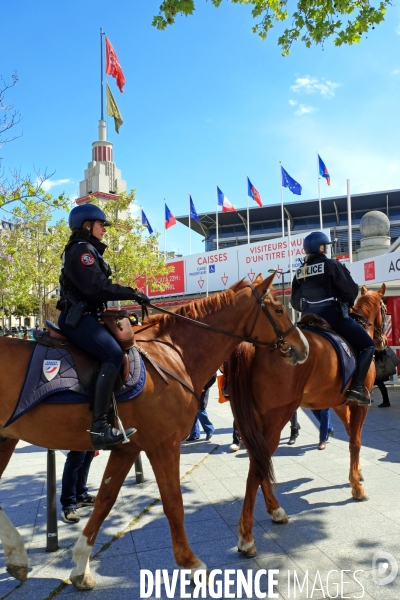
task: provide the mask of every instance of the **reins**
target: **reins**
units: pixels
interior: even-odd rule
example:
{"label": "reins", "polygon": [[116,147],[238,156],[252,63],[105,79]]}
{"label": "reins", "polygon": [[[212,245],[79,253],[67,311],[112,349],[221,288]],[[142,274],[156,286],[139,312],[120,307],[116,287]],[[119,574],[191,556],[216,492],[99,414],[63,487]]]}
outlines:
{"label": "reins", "polygon": [[[265,298],[269,295],[271,288],[266,291],[262,296],[259,295],[254,285],[250,284],[251,290],[257,301],[259,309],[255,317],[253,325],[251,329],[250,336],[242,336],[231,331],[226,330],[206,324],[191,318],[162,308],[152,304],[152,308],[160,312],[182,320],[204,329],[239,339],[243,342],[248,342],[255,346],[258,345],[268,347],[273,351],[278,349],[287,354],[291,349],[290,344],[283,339],[292,332],[298,326],[294,323],[287,331],[283,332],[278,327],[264,302]],[[258,339],[258,337],[251,337],[259,314],[259,310],[262,310],[270,322],[278,338],[276,342],[265,342]],[[148,316],[147,307],[142,306],[142,322],[144,313]],[[285,344],[289,345],[287,349],[282,349]]]}
{"label": "reins", "polygon": [[[387,324],[387,319],[385,310],[381,301],[380,307],[382,320],[382,324],[378,329],[373,323],[369,322],[365,316],[361,313],[353,309],[352,307],[350,315],[359,323],[367,332],[368,328],[373,328],[375,335],[385,347],[387,346],[387,341],[384,336],[384,334]],[[375,338],[374,334],[373,338]]]}

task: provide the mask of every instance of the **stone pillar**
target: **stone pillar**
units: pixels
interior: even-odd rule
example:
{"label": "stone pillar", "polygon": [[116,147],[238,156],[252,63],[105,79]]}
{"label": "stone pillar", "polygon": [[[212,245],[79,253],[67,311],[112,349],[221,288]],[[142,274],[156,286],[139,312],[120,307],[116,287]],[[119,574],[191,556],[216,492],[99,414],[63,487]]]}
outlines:
{"label": "stone pillar", "polygon": [[361,260],[380,255],[387,251],[391,244],[391,239],[389,235],[390,229],[390,223],[388,218],[383,212],[377,211],[370,211],[363,216],[360,222],[360,229],[362,236],[360,244],[360,249],[355,252],[355,260]]}

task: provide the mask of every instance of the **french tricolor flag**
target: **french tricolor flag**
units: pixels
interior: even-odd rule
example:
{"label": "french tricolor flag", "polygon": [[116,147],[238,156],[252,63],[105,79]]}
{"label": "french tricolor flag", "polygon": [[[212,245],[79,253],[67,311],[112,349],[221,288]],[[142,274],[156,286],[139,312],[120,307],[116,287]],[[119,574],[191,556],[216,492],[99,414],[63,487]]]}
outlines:
{"label": "french tricolor flag", "polygon": [[222,212],[237,212],[233,205],[230,202],[223,193],[217,185],[217,193],[218,205],[222,207]]}

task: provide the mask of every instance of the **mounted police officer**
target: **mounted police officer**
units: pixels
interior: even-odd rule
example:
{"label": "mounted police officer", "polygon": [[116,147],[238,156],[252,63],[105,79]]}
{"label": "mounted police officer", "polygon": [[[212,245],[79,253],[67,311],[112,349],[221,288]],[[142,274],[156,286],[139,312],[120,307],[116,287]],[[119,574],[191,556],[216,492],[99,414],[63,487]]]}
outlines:
{"label": "mounted police officer", "polygon": [[356,350],[358,354],[356,369],[352,383],[345,397],[362,405],[370,405],[370,400],[364,393],[364,381],[372,361],[375,345],[373,340],[361,325],[349,317],[349,310],[353,305],[358,294],[358,286],[354,281],[346,267],[339,261],[327,258],[327,246],[332,243],[323,232],[314,232],[305,237],[303,246],[306,256],[303,266],[297,270],[292,283],[292,294],[291,303],[294,308],[302,313],[313,313],[325,319],[335,331],[347,340]]}
{"label": "mounted police officer", "polygon": [[[106,219],[104,212],[93,204],[83,204],[72,209],[69,216],[69,225],[72,233],[62,255],[63,264],[60,279],[61,297],[57,306],[61,311],[58,322],[61,330],[80,347],[101,360],[101,365],[95,386],[92,427],[90,432],[91,442],[95,449],[100,449],[120,443],[124,438],[123,433],[109,425],[108,416],[113,391],[123,360],[123,351],[106,327],[99,323],[98,315],[107,305],[107,301],[130,300],[143,304],[149,304],[149,298],[144,294],[132,288],[113,283],[110,278],[112,270],[102,256],[107,246],[101,242],[106,231],[105,227],[112,225]],[[124,433],[129,437],[137,430],[129,428]]]}

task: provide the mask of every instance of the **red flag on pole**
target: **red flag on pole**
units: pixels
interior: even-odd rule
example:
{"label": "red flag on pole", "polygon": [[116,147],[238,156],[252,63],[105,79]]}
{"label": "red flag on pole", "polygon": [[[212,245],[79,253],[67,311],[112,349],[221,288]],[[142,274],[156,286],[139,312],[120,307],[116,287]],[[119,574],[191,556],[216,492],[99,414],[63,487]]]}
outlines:
{"label": "red flag on pole", "polygon": [[123,94],[123,87],[125,83],[125,79],[118,58],[114,49],[111,43],[106,36],[106,74],[113,76],[116,80],[117,85]]}

